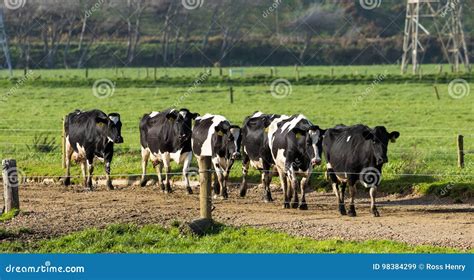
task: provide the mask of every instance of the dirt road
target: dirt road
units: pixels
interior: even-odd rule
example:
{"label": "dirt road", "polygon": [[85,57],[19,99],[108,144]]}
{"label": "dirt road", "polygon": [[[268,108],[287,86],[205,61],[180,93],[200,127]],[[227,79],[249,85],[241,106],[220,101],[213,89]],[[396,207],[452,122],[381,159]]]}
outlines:
{"label": "dirt road", "polygon": [[[226,201],[215,201],[214,219],[228,225],[262,227],[286,232],[293,235],[322,239],[336,238],[346,240],[386,239],[406,242],[410,244],[422,244],[453,247],[464,249],[472,249],[474,244],[473,207],[472,201],[466,201],[462,204],[452,204],[435,198],[410,196],[400,197],[392,195],[379,197],[378,202],[381,217],[375,219],[369,212],[369,202],[367,193],[363,190],[359,191],[356,203],[358,216],[354,218],[339,215],[336,209],[335,199],[331,193],[308,193],[307,200],[310,210],[281,209],[282,193],[279,188],[273,186],[274,203],[264,203],[261,198],[262,189],[255,186],[249,189],[247,198],[238,198],[238,189],[236,185],[230,189],[230,199]],[[186,195],[183,188],[175,189],[174,193],[166,195],[156,188],[148,187],[124,186],[110,192],[99,186],[94,192],[84,192],[80,185],[67,189],[61,186],[47,186],[40,184],[29,184],[20,189],[22,213],[12,220],[0,225],[10,229],[28,228],[31,233],[20,235],[21,239],[37,239],[58,236],[91,227],[102,227],[114,223],[157,224],[168,225],[174,221],[186,221],[197,217],[199,213],[199,199],[196,187],[194,195]]]}

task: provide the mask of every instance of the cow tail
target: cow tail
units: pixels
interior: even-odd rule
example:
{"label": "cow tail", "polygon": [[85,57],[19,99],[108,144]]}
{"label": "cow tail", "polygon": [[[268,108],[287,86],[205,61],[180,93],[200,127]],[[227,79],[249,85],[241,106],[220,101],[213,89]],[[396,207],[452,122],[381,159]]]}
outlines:
{"label": "cow tail", "polygon": [[64,120],[64,129],[65,135],[68,135],[69,133],[69,122],[70,114],[66,115],[66,116]]}
{"label": "cow tail", "polygon": [[140,133],[140,140],[142,147],[146,148],[148,146],[146,137],[147,133],[147,123],[149,116],[150,115],[144,114],[140,121],[139,127]]}

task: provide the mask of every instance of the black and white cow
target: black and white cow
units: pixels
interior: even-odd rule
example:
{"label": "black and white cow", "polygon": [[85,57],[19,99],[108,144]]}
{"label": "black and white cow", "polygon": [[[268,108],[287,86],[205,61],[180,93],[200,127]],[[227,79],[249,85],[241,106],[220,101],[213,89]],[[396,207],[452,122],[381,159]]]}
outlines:
{"label": "black and white cow", "polygon": [[224,116],[207,114],[196,119],[192,134],[192,148],[194,153],[199,160],[201,156],[210,156],[212,159],[212,163],[216,172],[214,178],[213,188],[215,198],[219,195],[224,199],[228,199],[227,185],[229,173],[235,160],[240,157],[241,136],[239,127],[231,124]]}
{"label": "black and white cow", "polygon": [[[192,158],[191,140],[192,130],[192,120],[200,115],[196,113],[192,113],[187,109],[184,108],[179,110],[173,109],[169,109],[162,112],[153,112],[149,114],[145,114],[140,121],[140,135],[142,162],[142,169],[141,186],[146,186],[146,170],[148,159],[151,159],[152,163],[156,170],[161,189],[166,192],[171,192],[170,179],[169,174],[171,170],[170,164],[171,160],[183,165],[182,173],[188,194],[192,194],[192,190],[190,186],[188,170],[190,166]],[[161,174],[164,165],[165,171],[165,179],[163,183]]]}
{"label": "black and white cow", "polygon": [[[314,166],[321,164],[322,140],[325,131],[314,125],[302,114],[290,116],[281,116],[273,120],[269,127],[268,135],[272,156],[280,178],[281,184],[284,194],[284,208],[290,208],[290,200],[292,208],[308,209],[305,199],[305,190],[309,183],[312,172]],[[297,188],[299,183],[296,176],[302,176],[300,187],[302,198],[300,205],[298,199]]]}
{"label": "black and white cow", "polygon": [[247,190],[247,177],[249,166],[251,166],[261,171],[262,180],[262,184],[264,187],[264,201],[269,202],[273,201],[270,190],[270,186],[272,174],[272,170],[274,163],[271,153],[268,141],[268,127],[272,121],[281,115],[274,115],[264,114],[261,112],[256,112],[252,115],[245,118],[242,128],[242,170],[243,176],[240,191],[240,196],[245,197]]}
{"label": "black and white cow", "polygon": [[66,186],[70,185],[70,174],[71,158],[81,163],[82,172],[84,179],[84,185],[88,190],[92,190],[93,161],[95,157],[105,162],[105,168],[107,179],[107,185],[109,189],[114,189],[110,177],[110,167],[113,156],[113,151],[114,143],[123,143],[123,139],[121,135],[121,129],[122,125],[119,113],[114,113],[106,114],[99,110],[93,110],[84,112],[77,110],[67,116],[65,122],[65,127],[66,145],[65,149],[66,155],[66,174],[64,182]]}
{"label": "black and white cow", "polygon": [[[324,136],[323,143],[323,148],[327,163],[327,175],[332,183],[333,190],[339,204],[339,210],[342,215],[347,215],[344,203],[344,194],[347,183],[349,185],[350,197],[350,201],[349,216],[356,216],[354,202],[354,198],[356,191],[356,183],[360,182],[366,187],[370,187],[371,209],[372,213],[376,217],[380,216],[375,204],[376,189],[380,185],[383,164],[388,162],[387,152],[387,148],[389,141],[394,142],[400,136],[400,132],[394,131],[389,133],[384,126],[379,126],[372,128],[358,124],[360,125],[348,126],[340,125],[334,128],[328,129]],[[339,184],[342,188],[339,194]]]}

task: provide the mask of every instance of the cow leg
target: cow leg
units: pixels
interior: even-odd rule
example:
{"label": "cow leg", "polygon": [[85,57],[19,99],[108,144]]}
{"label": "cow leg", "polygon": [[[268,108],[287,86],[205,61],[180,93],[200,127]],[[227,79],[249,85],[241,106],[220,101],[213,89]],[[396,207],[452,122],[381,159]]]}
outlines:
{"label": "cow leg", "polygon": [[170,175],[171,169],[170,162],[171,162],[170,158],[169,153],[166,153],[163,157],[163,161],[165,172],[165,193],[171,193],[172,191],[170,183]]}
{"label": "cow leg", "polygon": [[376,217],[380,217],[380,215],[376,207],[375,203],[375,199],[376,195],[377,187],[371,187],[369,193],[370,191],[371,205],[371,210],[375,218]]}
{"label": "cow leg", "polygon": [[90,191],[92,191],[92,179],[94,167],[93,164],[93,158],[89,159],[87,159],[86,162],[88,171],[87,176],[87,183],[86,188]]}
{"label": "cow leg", "polygon": [[300,185],[301,194],[302,194],[301,202],[299,206],[299,209],[302,210],[308,210],[308,207],[305,198],[305,191],[307,187],[309,180],[309,178],[305,177],[303,178],[302,179]]}
{"label": "cow leg", "polygon": [[142,168],[142,174],[140,182],[140,186],[145,188],[147,180],[146,179],[146,171],[148,160],[150,156],[150,152],[149,150],[142,147],[141,150],[142,160],[141,164]]}
{"label": "cow leg", "polygon": [[291,208],[295,208],[294,209],[298,208],[299,204],[299,200],[298,196],[297,189],[299,185],[299,183],[295,176],[295,178],[292,181],[291,179],[291,183],[289,187],[291,192],[293,195],[291,202]]}
{"label": "cow leg", "polygon": [[336,183],[332,183],[332,185],[333,191],[336,197],[339,208],[339,211],[341,215],[345,215],[347,214],[345,209],[344,202],[345,201],[342,201],[340,196],[338,184]]}
{"label": "cow leg", "polygon": [[220,189],[218,177],[217,172],[218,172],[216,168],[216,172],[213,175],[213,184],[214,198],[216,198],[218,197],[220,193]]}
{"label": "cow leg", "polygon": [[354,202],[355,197],[356,193],[356,184],[354,183],[349,182],[350,201],[350,207],[348,212],[348,216],[354,217],[356,216],[356,212]]}
{"label": "cow leg", "polygon": [[273,200],[271,193],[270,187],[271,179],[271,171],[270,171],[267,169],[263,171],[263,176],[262,174],[263,180],[263,182],[262,183],[264,187],[264,201],[267,202],[272,202]]}
{"label": "cow leg", "polygon": [[242,162],[242,181],[240,189],[240,197],[244,197],[246,196],[247,188],[247,183],[246,178],[248,173],[249,163],[250,162],[249,159],[248,155],[244,154],[244,156]]}
{"label": "cow leg", "polygon": [[288,191],[287,189],[288,187],[286,175],[283,171],[278,168],[278,172],[280,181],[282,188],[284,196],[284,201],[283,208],[290,208],[290,199],[288,196]]}
{"label": "cow leg", "polygon": [[114,188],[110,175],[111,172],[110,169],[111,162],[110,161],[106,161],[105,164],[106,178],[107,186],[109,190],[113,190]]}
{"label": "cow leg", "polygon": [[340,193],[340,197],[339,195],[340,201],[339,206],[339,210],[342,216],[343,215],[347,215],[346,209],[345,206],[345,192],[347,183],[345,182],[341,184]]}
{"label": "cow leg", "polygon": [[[217,187],[219,190],[219,191],[214,193],[217,198],[220,193],[220,197],[224,199],[227,199],[228,197],[227,191],[225,187],[225,179],[224,172],[222,169],[218,169],[217,171],[216,169],[216,175],[218,183]],[[215,187],[216,189],[216,184]]]}
{"label": "cow leg", "polygon": [[83,184],[85,189],[87,189],[87,182],[88,184],[87,175],[87,171],[86,173],[87,165],[86,160],[81,160],[81,171],[83,179]]}
{"label": "cow leg", "polygon": [[163,183],[162,176],[161,172],[162,173],[163,164],[160,160],[155,166],[155,169],[157,173],[158,179],[158,183],[160,187],[163,192],[165,191],[165,187]]}
{"label": "cow leg", "polygon": [[64,180],[64,184],[65,186],[69,186],[70,184],[70,175],[71,159],[73,152],[74,152],[71,145],[70,144],[68,139],[67,137],[66,146],[66,156],[65,160],[66,168],[66,174]]}
{"label": "cow leg", "polygon": [[191,194],[193,193],[190,183],[188,171],[191,163],[192,158],[192,154],[193,153],[189,152],[183,164],[183,175],[184,181],[186,186],[187,194]]}

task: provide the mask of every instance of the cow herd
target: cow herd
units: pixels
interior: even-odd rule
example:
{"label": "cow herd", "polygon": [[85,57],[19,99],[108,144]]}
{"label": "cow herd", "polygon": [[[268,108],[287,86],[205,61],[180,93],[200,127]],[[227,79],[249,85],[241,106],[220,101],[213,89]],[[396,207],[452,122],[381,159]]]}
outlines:
{"label": "cow herd", "polygon": [[[145,114],[139,122],[142,173],[140,185],[145,187],[147,182],[146,169],[150,159],[158,177],[158,183],[164,192],[172,192],[170,181],[171,160],[183,166],[182,173],[188,195],[192,193],[189,178],[193,153],[198,160],[202,157],[211,157],[214,171],[213,193],[215,197],[228,198],[228,181],[230,172],[235,160],[242,158],[242,179],[239,196],[245,197],[247,190],[247,177],[250,166],[260,171],[265,202],[273,201],[270,188],[270,184],[273,174],[278,174],[284,197],[283,208],[291,208],[308,209],[305,196],[314,167],[321,164],[323,153],[327,163],[326,177],[331,183],[342,215],[356,216],[354,201],[357,181],[370,189],[371,211],[374,216],[380,216],[375,204],[376,190],[380,183],[383,164],[388,163],[387,148],[389,141],[394,142],[400,135],[398,131],[390,132],[383,126],[370,127],[363,125],[346,126],[341,124],[329,129],[323,129],[313,123],[302,114],[289,116],[257,112],[245,118],[242,127],[230,123],[224,116],[207,114],[201,116],[184,108],[179,110],[173,109]],[[123,143],[120,114],[114,113],[106,114],[100,110],[84,111],[76,110],[68,115],[65,122],[66,152],[66,174],[64,181],[66,186],[70,184],[70,172],[71,158],[81,164],[85,188],[92,190],[93,161],[95,157],[105,162],[108,189],[113,189],[110,172],[114,144]],[[350,202],[349,209],[346,213],[344,201],[345,187],[349,186]]]}

